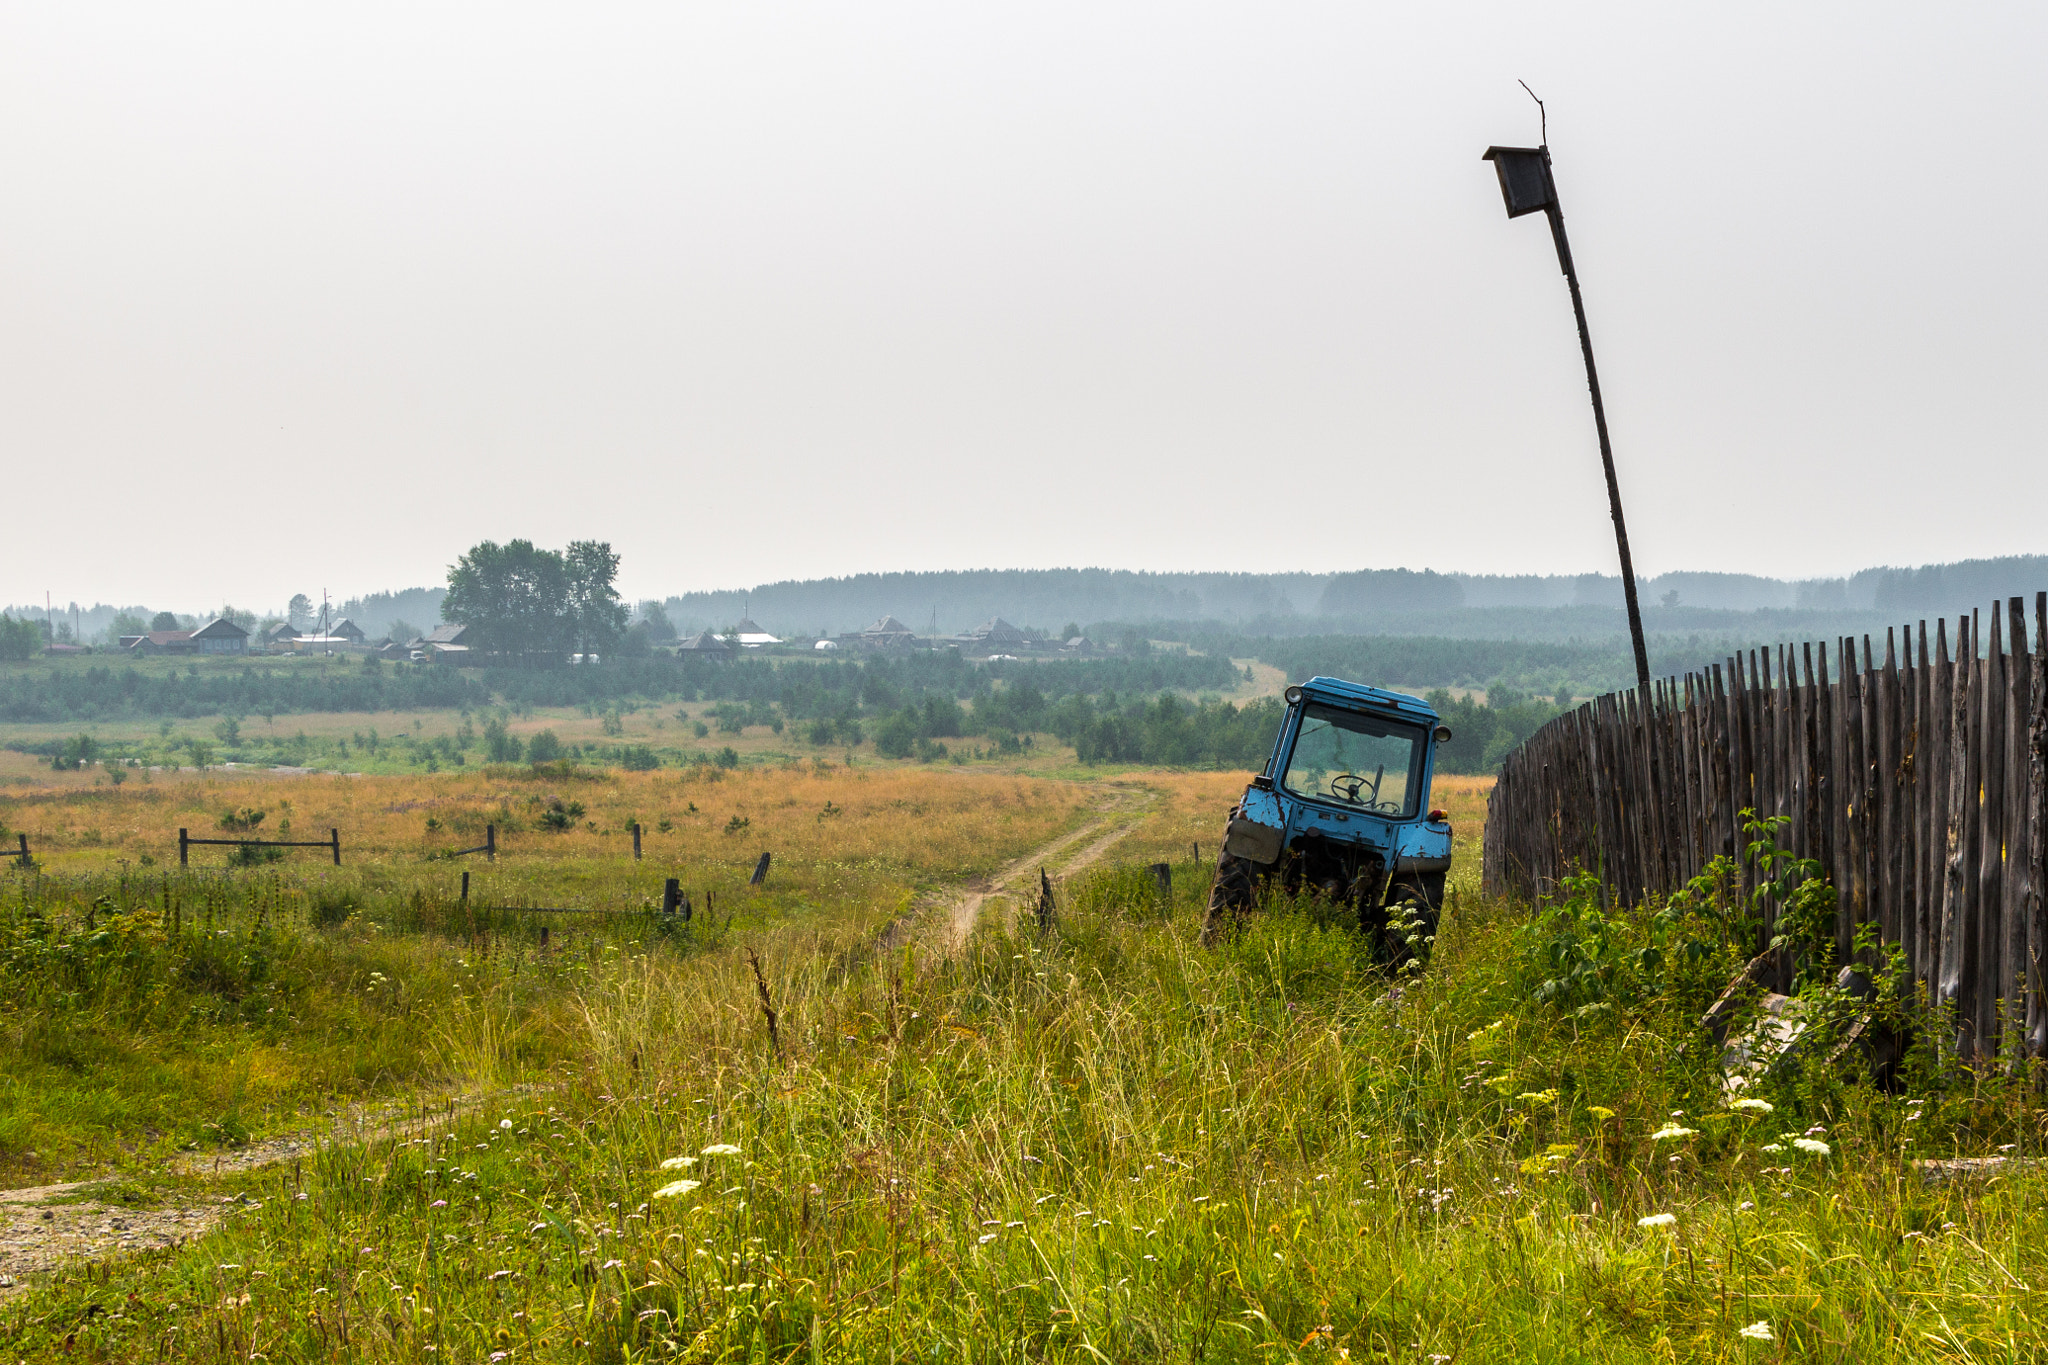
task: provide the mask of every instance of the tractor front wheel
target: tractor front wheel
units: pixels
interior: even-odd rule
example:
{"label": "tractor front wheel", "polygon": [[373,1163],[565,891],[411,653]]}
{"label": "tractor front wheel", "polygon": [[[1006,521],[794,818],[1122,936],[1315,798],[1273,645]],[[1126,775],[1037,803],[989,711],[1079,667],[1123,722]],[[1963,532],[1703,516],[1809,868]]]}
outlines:
{"label": "tractor front wheel", "polygon": [[1221,940],[1227,923],[1238,920],[1253,907],[1256,898],[1258,878],[1263,866],[1225,851],[1219,858],[1200,938],[1203,947],[1213,946]]}
{"label": "tractor front wheel", "polygon": [[1445,890],[1445,872],[1408,872],[1396,878],[1386,899],[1387,911],[1383,942],[1390,957],[1397,962],[1413,955],[1412,949],[1394,930],[1392,924],[1398,907],[1411,903],[1415,905],[1423,936],[1433,936],[1437,933]]}

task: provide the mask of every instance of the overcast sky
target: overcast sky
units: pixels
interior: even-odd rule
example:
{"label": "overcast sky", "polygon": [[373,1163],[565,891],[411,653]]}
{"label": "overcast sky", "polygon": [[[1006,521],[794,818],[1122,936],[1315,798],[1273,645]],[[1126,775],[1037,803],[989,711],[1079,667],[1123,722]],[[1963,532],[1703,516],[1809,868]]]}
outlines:
{"label": "overcast sky", "polygon": [[1639,573],[1711,568],[1793,575],[2047,549],[2048,233],[2048,6],[1835,4],[896,4],[0,6],[0,437],[7,451],[0,598],[135,602],[192,610],[432,583],[478,538],[610,539],[636,596],[868,570],[1101,565],[1134,569],[1612,571],[1616,559],[1568,299],[1541,217],[1506,221],[1484,147],[1538,140],[1522,77],[1549,101],[1551,145],[1593,324]]}

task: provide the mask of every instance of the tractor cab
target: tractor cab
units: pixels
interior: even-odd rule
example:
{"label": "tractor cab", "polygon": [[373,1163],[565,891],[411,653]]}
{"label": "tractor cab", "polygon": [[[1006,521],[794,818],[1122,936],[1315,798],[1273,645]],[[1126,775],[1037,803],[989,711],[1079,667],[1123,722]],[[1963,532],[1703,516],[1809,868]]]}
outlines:
{"label": "tractor cab", "polygon": [[1222,916],[1249,908],[1263,883],[1276,878],[1292,892],[1311,888],[1356,907],[1363,927],[1383,929],[1388,906],[1412,901],[1432,927],[1442,901],[1444,880],[1451,858],[1451,829],[1442,811],[1428,807],[1436,745],[1450,737],[1433,709],[1415,697],[1324,676],[1285,691],[1288,710],[1267,763],[1231,814],[1210,908],[1209,937],[1219,928]]}

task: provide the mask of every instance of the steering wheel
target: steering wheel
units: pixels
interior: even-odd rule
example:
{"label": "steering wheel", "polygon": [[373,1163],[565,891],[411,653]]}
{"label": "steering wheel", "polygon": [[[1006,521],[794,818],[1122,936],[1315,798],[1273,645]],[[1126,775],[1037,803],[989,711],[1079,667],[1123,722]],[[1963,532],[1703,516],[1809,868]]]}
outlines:
{"label": "steering wheel", "polygon": [[[1332,793],[1349,803],[1376,806],[1379,782],[1378,778],[1369,778],[1353,773],[1343,773],[1332,778],[1329,783]],[[1361,790],[1371,787],[1371,798],[1362,802],[1360,795]]]}

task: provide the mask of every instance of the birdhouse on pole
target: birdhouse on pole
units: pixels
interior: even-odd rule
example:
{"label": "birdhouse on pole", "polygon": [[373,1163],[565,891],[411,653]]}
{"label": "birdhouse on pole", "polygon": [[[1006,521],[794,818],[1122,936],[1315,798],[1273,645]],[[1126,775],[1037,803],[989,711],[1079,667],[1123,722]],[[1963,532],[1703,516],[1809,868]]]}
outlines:
{"label": "birdhouse on pole", "polygon": [[1482,158],[1494,163],[1508,214],[1512,218],[1552,208],[1557,202],[1555,187],[1552,179],[1547,148],[1530,148],[1494,146],[1487,149]]}

